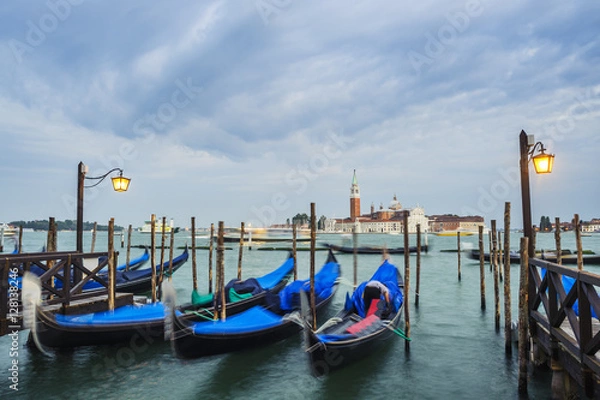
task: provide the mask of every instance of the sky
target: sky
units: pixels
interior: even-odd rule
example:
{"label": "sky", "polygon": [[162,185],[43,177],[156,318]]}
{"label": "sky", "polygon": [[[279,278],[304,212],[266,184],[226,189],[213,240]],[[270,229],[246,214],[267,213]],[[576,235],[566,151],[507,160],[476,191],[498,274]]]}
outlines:
{"label": "sky", "polygon": [[310,203],[315,202],[317,216],[348,217],[350,186],[356,169],[363,213],[373,204],[387,206],[395,194],[405,208],[422,206],[427,214],[479,215],[502,222],[506,202],[510,202],[513,227],[522,224],[518,137],[522,129],[556,155],[553,174],[531,175],[532,217],[537,225],[542,215],[569,220],[577,213],[583,221],[600,217],[600,134],[600,3],[588,1],[423,1],[419,2],[312,0],[189,1],[9,0],[0,4],[0,221],[76,218],[77,165],[81,160],[88,168],[87,177],[98,177],[118,166],[132,182],[126,193],[113,192],[109,179],[85,191],[84,220],[138,227],[153,214],[173,220],[176,226],[188,227],[192,216],[200,228],[223,220],[227,226],[238,226],[242,221],[255,227],[284,222],[298,213],[310,213]]}

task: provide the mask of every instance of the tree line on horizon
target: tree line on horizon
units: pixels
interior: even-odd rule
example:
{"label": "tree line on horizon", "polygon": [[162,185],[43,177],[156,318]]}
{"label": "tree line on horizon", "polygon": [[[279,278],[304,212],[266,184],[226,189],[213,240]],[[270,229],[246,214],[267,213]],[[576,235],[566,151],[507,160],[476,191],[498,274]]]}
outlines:
{"label": "tree line on horizon", "polygon": [[[32,221],[15,221],[9,222],[9,226],[10,225],[17,227],[22,227],[28,229],[43,231],[47,231],[49,226],[49,220],[34,220]],[[55,221],[57,231],[62,231],[69,230],[76,231],[77,227],[77,220],[66,220],[62,221]],[[94,227],[94,223],[85,221],[87,222],[83,222],[83,230],[92,230]],[[108,225],[97,224],[96,227],[97,231],[108,231]],[[123,230],[125,228],[115,225],[115,231],[119,230]]]}

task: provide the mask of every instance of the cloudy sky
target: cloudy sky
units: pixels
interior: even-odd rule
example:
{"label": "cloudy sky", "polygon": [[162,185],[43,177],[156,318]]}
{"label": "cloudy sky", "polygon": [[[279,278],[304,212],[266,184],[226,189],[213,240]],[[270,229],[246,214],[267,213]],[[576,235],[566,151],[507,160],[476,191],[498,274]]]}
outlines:
{"label": "cloudy sky", "polygon": [[600,148],[600,4],[592,1],[449,1],[425,0],[421,2],[312,0],[182,1],[177,2],[73,0],[7,1],[0,4],[0,144],[0,221],[43,219],[75,219],[77,164],[83,160],[92,178],[120,166],[132,180],[128,193],[114,193],[108,181],[85,191],[85,220],[105,223],[113,216],[117,225],[138,227],[153,214],[174,218],[176,225],[188,226],[193,215],[201,227],[220,220],[233,227],[246,220],[256,226],[283,222],[297,213],[308,212],[315,201],[318,214],[338,218],[349,214],[349,190],[354,168],[360,182],[363,213],[373,204],[386,206],[395,194],[405,207],[423,206],[427,214],[476,214],[501,221],[505,202],[511,201],[515,226],[521,223],[518,134],[524,130],[557,156],[552,175],[531,176],[534,223],[543,215],[570,220],[576,212],[585,220],[600,216],[599,162]]}

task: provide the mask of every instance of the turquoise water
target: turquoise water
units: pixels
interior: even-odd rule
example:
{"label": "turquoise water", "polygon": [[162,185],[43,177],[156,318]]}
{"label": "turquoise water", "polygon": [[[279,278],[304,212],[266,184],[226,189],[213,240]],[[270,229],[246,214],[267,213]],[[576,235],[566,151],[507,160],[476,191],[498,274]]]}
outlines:
{"label": "turquoise water", "polygon": [[[412,341],[408,352],[402,339],[394,337],[381,352],[327,377],[316,379],[310,375],[300,335],[264,348],[194,360],[181,360],[173,356],[168,343],[140,341],[105,347],[89,347],[51,353],[51,358],[25,347],[28,331],[21,331],[17,341],[18,356],[10,353],[13,342],[9,336],[0,337],[0,398],[73,399],[145,399],[166,398],[189,399],[241,399],[252,398],[291,399],[371,399],[388,397],[406,399],[517,399],[518,365],[515,346],[512,356],[505,356],[503,329],[497,333],[494,326],[493,282],[487,264],[485,269],[487,309],[483,312],[480,307],[479,264],[462,254],[462,280],[457,280],[457,253],[439,251],[456,249],[456,238],[429,236],[430,252],[422,256],[420,302],[418,308],[414,306],[416,282],[416,255],[411,256],[410,312]],[[281,251],[258,251],[256,244],[252,251],[244,249],[243,277],[261,275],[281,264],[287,254]],[[545,399],[550,397],[550,372],[544,369],[530,370],[529,399]],[[328,312],[330,317],[342,304],[353,277],[353,255],[338,256],[345,282],[340,287]],[[188,302],[192,279],[192,257],[173,277],[179,302]],[[397,235],[366,235],[359,235],[359,244],[386,244],[390,247],[402,246],[404,237]],[[358,281],[368,279],[381,261],[377,255],[363,255],[358,258]],[[24,234],[24,251],[39,251],[47,236],[42,231]],[[200,289],[206,290],[208,251],[197,250]],[[233,278],[237,272],[238,247],[226,252],[226,278]],[[513,320],[517,318],[518,265],[512,264]],[[59,232],[59,250],[74,249],[75,236],[74,232]],[[299,277],[309,277],[309,252],[298,252]],[[600,235],[583,238],[583,248],[600,252]],[[18,393],[11,389],[9,366],[18,359]],[[553,234],[538,235],[538,248],[553,248]],[[575,249],[574,234],[563,234],[563,248]],[[192,242],[188,233],[182,232],[176,235],[176,246]],[[134,234],[132,244],[150,243],[148,235]],[[477,247],[477,236],[462,238],[464,247]],[[105,250],[106,235],[99,234],[96,250]],[[403,255],[396,255],[391,260],[404,272]],[[340,236],[318,236],[321,241],[341,242]],[[317,269],[325,260],[326,252],[316,252]],[[519,234],[512,233],[512,249],[518,249]],[[142,253],[142,249],[132,249],[132,258]],[[86,249],[89,249],[90,237],[86,232]],[[120,263],[124,260],[125,249],[121,250]],[[198,245],[206,244],[206,239],[198,239]]]}

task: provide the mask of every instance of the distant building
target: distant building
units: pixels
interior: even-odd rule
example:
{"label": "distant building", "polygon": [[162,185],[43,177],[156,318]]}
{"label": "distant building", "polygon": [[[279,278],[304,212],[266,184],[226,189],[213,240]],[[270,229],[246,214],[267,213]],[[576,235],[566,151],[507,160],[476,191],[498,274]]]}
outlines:
{"label": "distant building", "polygon": [[484,218],[480,216],[462,216],[447,214],[443,215],[434,215],[429,217],[429,227],[431,232],[458,231],[477,233],[479,229],[479,226],[483,226],[485,230]]}
{"label": "distant building", "polygon": [[360,191],[356,175],[356,171],[354,171],[350,192],[350,217],[343,219],[328,219],[325,223],[325,232],[340,232],[375,233],[404,233],[404,228],[403,223],[404,213],[408,212],[408,233],[416,233],[417,229],[417,225],[421,225],[421,232],[428,231],[429,221],[423,208],[419,207],[408,209],[403,208],[395,195],[387,208],[384,208],[383,203],[380,204],[379,209],[375,210],[374,204],[371,204],[370,213],[366,214],[361,214]]}
{"label": "distant building", "polygon": [[593,232],[600,232],[600,219],[598,218],[594,218],[590,221],[586,221],[581,223],[582,228],[582,232],[590,233]]}

